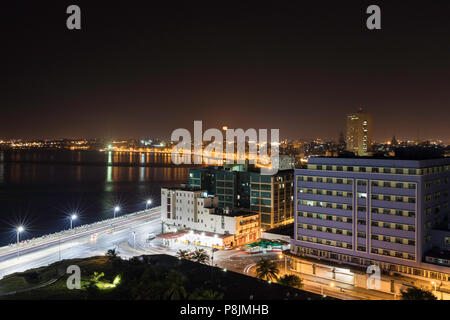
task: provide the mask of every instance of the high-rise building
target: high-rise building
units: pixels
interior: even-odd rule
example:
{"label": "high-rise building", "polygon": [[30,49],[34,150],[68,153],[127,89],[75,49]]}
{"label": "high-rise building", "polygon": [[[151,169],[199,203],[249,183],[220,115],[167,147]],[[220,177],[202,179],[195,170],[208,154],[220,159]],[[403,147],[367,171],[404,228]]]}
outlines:
{"label": "high-rise building", "polygon": [[347,116],[346,131],[346,150],[354,153],[359,156],[368,156],[372,145],[372,118],[370,114],[364,111],[361,107],[357,113],[353,113]]}
{"label": "high-rise building", "polygon": [[[336,263],[364,267],[377,264],[382,271],[420,278],[427,282],[436,281],[450,286],[450,233],[448,229],[450,176],[450,158],[420,160],[403,160],[396,158],[334,158],[318,157],[309,159],[307,169],[295,169],[295,205],[296,211],[294,233],[294,237],[291,241],[292,265],[293,270],[301,268],[295,257],[304,256]],[[356,281],[348,271],[346,276],[353,285]],[[447,248],[443,247],[443,243],[447,243]]]}
{"label": "high-rise building", "polygon": [[202,169],[191,169],[189,176],[189,187],[203,189],[210,194],[218,197],[218,206],[221,208],[246,208],[260,215],[261,227],[266,230],[292,223],[294,218],[293,211],[293,170],[279,170],[275,175],[262,175],[259,169],[240,165],[230,165],[222,167],[210,167]]}

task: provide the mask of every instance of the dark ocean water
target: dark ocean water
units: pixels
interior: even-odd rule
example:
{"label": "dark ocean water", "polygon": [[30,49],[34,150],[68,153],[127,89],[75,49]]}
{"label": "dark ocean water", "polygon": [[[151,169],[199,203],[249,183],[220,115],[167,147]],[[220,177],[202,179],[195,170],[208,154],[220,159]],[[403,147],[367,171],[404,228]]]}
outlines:
{"label": "dark ocean water", "polygon": [[70,224],[68,216],[72,213],[77,213],[78,217],[76,224],[90,223],[113,216],[113,208],[116,204],[121,207],[120,214],[129,213],[145,209],[147,199],[151,199],[154,205],[160,205],[160,187],[165,186],[174,186],[187,182],[189,168],[174,167],[170,165],[170,155],[150,153],[146,154],[90,151],[0,151],[0,246],[16,241],[14,227],[22,223],[26,229],[21,238],[31,238],[68,228]]}

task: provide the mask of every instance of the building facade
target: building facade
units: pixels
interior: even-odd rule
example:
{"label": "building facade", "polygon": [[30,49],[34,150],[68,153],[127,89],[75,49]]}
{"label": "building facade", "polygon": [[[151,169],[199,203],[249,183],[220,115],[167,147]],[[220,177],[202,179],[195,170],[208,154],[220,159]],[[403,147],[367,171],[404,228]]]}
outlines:
{"label": "building facade", "polygon": [[273,175],[264,175],[260,174],[259,170],[251,170],[246,167],[233,167],[233,169],[222,167],[211,167],[203,169],[190,169],[189,187],[203,189],[210,194],[218,197],[218,207],[223,208],[245,208],[260,215],[261,227],[266,230],[292,223],[294,219],[293,201],[294,197],[293,192],[293,170],[281,170]]}
{"label": "building facade", "polygon": [[354,153],[359,156],[368,156],[372,145],[372,116],[361,109],[356,113],[354,113],[347,116],[346,127],[346,150]]}
{"label": "building facade", "polygon": [[209,195],[205,190],[201,190],[190,188],[161,188],[161,219],[164,227],[164,231],[175,233],[182,230],[190,232],[180,232],[179,237],[181,241],[188,241],[202,245],[219,247],[219,248],[240,246],[257,241],[260,237],[260,231],[259,214],[247,212],[240,210],[223,209],[218,207],[218,197]]}
{"label": "building facade", "polygon": [[416,160],[379,159],[371,158],[310,158],[306,169],[295,169],[295,205],[296,209],[294,237],[291,242],[291,251],[293,255],[306,256],[358,266],[378,265],[384,271],[444,281],[449,281],[450,269],[443,264],[430,264],[425,257],[437,245],[433,243],[433,230],[448,227],[450,176],[450,159]]}
{"label": "building facade", "polygon": [[254,173],[250,173],[250,211],[259,213],[261,221],[261,226],[263,230],[268,230],[292,223],[294,220],[294,214],[293,205],[294,201],[293,188],[293,170],[288,170],[284,171],[280,171],[276,174],[271,176],[262,175]]}

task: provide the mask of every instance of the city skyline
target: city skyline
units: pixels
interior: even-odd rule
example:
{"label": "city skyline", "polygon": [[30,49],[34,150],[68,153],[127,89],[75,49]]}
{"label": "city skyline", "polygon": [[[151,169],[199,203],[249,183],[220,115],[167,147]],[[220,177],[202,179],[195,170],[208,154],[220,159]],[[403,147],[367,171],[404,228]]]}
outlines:
{"label": "city skyline", "polygon": [[[120,310],[133,314],[160,313],[169,318],[277,318],[291,311],[300,316],[308,307],[323,316],[342,304],[334,300],[450,300],[450,40],[450,1],[419,2],[369,1],[177,1],[3,1],[0,16],[2,67],[0,107],[0,301],[109,301],[115,305],[97,308],[103,318]],[[118,304],[138,300],[145,303],[126,308]],[[49,307],[44,313],[65,316]],[[408,317],[401,307],[399,317]]]}
{"label": "city skyline", "polygon": [[255,7],[248,4],[219,5],[215,3],[194,7],[182,3],[175,7],[171,5],[99,6],[82,1],[78,2],[82,12],[82,30],[70,31],[65,27],[66,4],[47,5],[40,3],[31,4],[18,1],[2,10],[2,22],[9,31],[4,38],[7,62],[4,83],[5,93],[1,98],[0,137],[5,138],[35,138],[145,136],[168,137],[175,128],[190,128],[193,120],[203,120],[205,127],[218,128],[225,124],[232,128],[279,128],[281,137],[337,139],[339,132],[345,130],[345,115],[362,107],[373,115],[373,140],[381,141],[393,137],[450,140],[447,125],[450,115],[447,111],[450,47],[447,40],[448,28],[444,7],[449,5],[436,2],[424,8],[411,4],[405,9],[381,1],[383,30],[369,31],[365,26],[365,3],[345,8],[336,3],[323,6],[311,4],[298,5],[283,3]]}

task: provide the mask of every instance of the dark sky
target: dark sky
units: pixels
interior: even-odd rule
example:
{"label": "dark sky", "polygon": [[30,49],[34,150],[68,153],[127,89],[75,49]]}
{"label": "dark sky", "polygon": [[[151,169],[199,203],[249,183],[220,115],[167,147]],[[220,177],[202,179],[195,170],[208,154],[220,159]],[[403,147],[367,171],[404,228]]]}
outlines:
{"label": "dark sky", "polygon": [[[107,137],[169,137],[173,129],[182,127],[192,130],[194,120],[203,120],[205,127],[220,127],[224,124],[234,128],[279,128],[282,138],[337,138],[345,123],[345,115],[361,106],[374,115],[374,139],[390,138],[393,134],[401,138],[442,138],[449,142],[450,96],[450,1],[306,1],[119,1],[28,1],[17,0],[0,3],[1,48],[2,56],[0,138]],[[66,7],[71,4],[80,5],[82,12],[82,31],[66,30]],[[382,30],[370,31],[366,29],[366,9],[369,4],[378,4],[382,11]]]}

